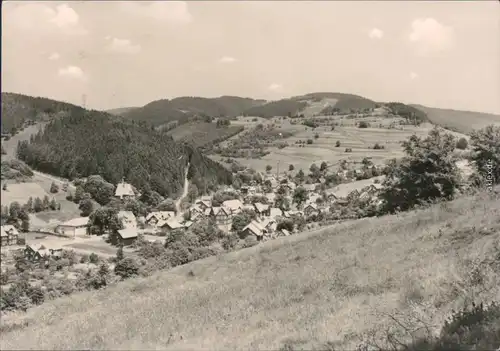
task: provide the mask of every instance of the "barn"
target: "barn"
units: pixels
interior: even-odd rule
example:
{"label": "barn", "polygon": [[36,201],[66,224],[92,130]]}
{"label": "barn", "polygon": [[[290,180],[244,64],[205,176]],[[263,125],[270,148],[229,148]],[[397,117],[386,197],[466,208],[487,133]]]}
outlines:
{"label": "barn", "polygon": [[87,229],[89,226],[89,217],[79,217],[70,220],[59,225],[55,229],[56,233],[58,233],[70,237],[82,236],[87,235]]}

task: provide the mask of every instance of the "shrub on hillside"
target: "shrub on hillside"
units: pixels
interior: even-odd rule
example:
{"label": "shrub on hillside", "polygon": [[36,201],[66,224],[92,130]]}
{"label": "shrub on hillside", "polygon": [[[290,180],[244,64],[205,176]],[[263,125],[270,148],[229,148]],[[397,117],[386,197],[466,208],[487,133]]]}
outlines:
{"label": "shrub on hillside", "polygon": [[468,140],[463,137],[459,139],[456,144],[456,148],[459,149],[463,150],[467,149],[468,145]]}
{"label": "shrub on hillside", "polygon": [[52,182],[51,185],[50,189],[50,193],[58,193],[59,189],[59,186],[54,182]]}
{"label": "shrub on hillside", "polygon": [[135,276],[137,276],[139,272],[139,267],[137,263],[133,258],[129,257],[125,257],[117,262],[114,271],[116,275],[121,277],[122,279],[126,279]]}
{"label": "shrub on hillside", "polygon": [[379,144],[380,143],[376,143],[373,148],[373,149],[378,150],[378,149],[382,149],[386,148],[384,146]]}
{"label": "shrub on hillside", "polygon": [[335,147],[340,147],[341,145],[340,141],[336,141]]}
{"label": "shrub on hillside", "polygon": [[370,126],[368,122],[364,121],[361,121],[360,123],[359,121],[358,128],[368,128]]}
{"label": "shrub on hillside", "polygon": [[405,211],[419,205],[441,199],[451,199],[459,187],[459,172],[453,154],[455,143],[453,136],[449,134],[443,134],[435,127],[424,140],[414,135],[403,143],[404,152],[408,155],[399,160],[392,159],[389,170],[381,195],[383,202],[383,212]]}
{"label": "shrub on hillside", "polygon": [[311,139],[307,139],[307,144],[310,144],[308,145],[313,144],[313,140]]}

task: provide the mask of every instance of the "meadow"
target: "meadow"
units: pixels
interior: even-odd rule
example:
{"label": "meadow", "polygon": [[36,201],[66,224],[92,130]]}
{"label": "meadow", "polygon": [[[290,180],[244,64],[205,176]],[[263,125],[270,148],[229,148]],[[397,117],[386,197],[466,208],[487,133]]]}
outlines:
{"label": "meadow", "polygon": [[[331,125],[320,126],[313,129],[301,124],[304,119],[294,119],[298,124],[291,124],[291,119],[274,118],[266,123],[273,124],[278,131],[293,132],[292,136],[282,140],[288,143],[286,148],[267,147],[268,154],[260,158],[235,158],[239,163],[253,168],[264,173],[267,165],[273,166],[272,173],[277,172],[279,161],[279,174],[288,171],[288,166],[293,165],[295,170],[302,169],[307,171],[312,163],[319,165],[323,161],[336,170],[341,160],[345,160],[352,164],[358,164],[366,157],[370,158],[373,163],[382,165],[390,159],[405,156],[400,143],[415,134],[424,138],[433,127],[431,123],[424,123],[419,126],[400,125],[396,124],[395,128],[389,129],[389,124],[401,120],[397,118],[371,117],[354,118],[347,118],[343,116],[319,116],[311,119],[326,119],[331,124],[336,124],[333,131]],[[358,128],[355,124],[361,121],[365,121],[371,124],[369,128]],[[220,161],[225,158],[216,155],[210,155],[214,159]],[[376,143],[385,148],[377,150],[373,148]],[[252,123],[250,118],[246,118],[245,122],[249,128],[248,124]],[[452,132],[457,137],[463,136],[463,134]],[[351,148],[352,152],[346,152],[346,148]],[[308,139],[312,140],[312,144],[307,144]],[[341,146],[336,147],[337,140]],[[254,126],[260,122],[254,121]]]}
{"label": "meadow", "polygon": [[500,285],[498,259],[500,252],[500,195],[496,192],[484,192],[427,208],[397,215],[346,222],[315,231],[269,241],[254,247],[190,263],[146,278],[132,279],[101,291],[79,293],[21,312],[5,315],[1,318],[2,336],[0,343],[1,349],[54,349],[203,350],[226,349],[241,350],[254,349],[265,350],[328,349],[355,349],[360,343],[387,338],[387,333],[394,333],[403,341],[411,338],[403,333],[405,328],[426,328],[435,335],[451,311],[472,302],[500,300]]}

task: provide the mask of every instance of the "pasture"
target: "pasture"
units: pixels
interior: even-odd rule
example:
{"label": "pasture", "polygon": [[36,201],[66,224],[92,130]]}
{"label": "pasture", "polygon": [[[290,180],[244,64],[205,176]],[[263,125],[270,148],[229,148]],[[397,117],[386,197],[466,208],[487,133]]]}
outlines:
{"label": "pasture", "polygon": [[190,123],[183,124],[169,131],[168,134],[172,136],[175,141],[185,141],[191,143],[197,147],[201,147],[208,144],[220,142],[226,139],[236,135],[243,130],[243,127],[238,125],[231,125],[227,127],[217,127],[216,123],[196,122]]}
{"label": "pasture", "polygon": [[[390,159],[405,156],[400,143],[415,134],[424,138],[434,126],[426,122],[419,126],[400,125],[396,124],[395,128],[389,129],[389,125],[400,120],[399,118],[368,117],[358,118],[347,118],[343,116],[323,116],[312,119],[326,119],[331,124],[336,124],[333,131],[331,125],[320,126],[314,129],[301,124],[304,119],[294,119],[298,124],[291,124],[291,119],[274,118],[267,123],[274,124],[276,129],[285,132],[293,132],[292,136],[282,140],[287,142],[288,146],[284,148],[271,147],[267,148],[270,153],[259,159],[245,158],[234,158],[240,163],[260,171],[265,171],[267,165],[271,165],[273,174],[277,171],[279,161],[279,173],[288,171],[289,165],[294,165],[295,170],[302,169],[307,171],[312,163],[319,164],[324,161],[331,166],[338,165],[342,159],[352,164],[360,163],[367,156],[375,164],[384,164]],[[354,125],[360,121],[365,121],[371,124],[369,128],[359,128]],[[384,147],[384,149],[372,149],[376,143]],[[213,159],[221,161],[223,157],[212,155]],[[350,148],[353,152],[345,152],[346,148]],[[307,144],[308,139],[312,139],[312,144]],[[463,135],[458,133],[451,133],[457,136]],[[336,147],[337,140],[341,146]]]}

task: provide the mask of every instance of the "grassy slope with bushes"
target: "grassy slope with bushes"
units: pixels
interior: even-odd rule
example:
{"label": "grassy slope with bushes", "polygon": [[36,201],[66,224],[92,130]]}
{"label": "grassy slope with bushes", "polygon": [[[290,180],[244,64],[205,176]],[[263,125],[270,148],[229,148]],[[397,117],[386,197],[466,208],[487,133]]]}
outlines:
{"label": "grassy slope with bushes", "polygon": [[[1,349],[158,349],[184,350],[201,349],[255,349],[312,350],[334,345],[339,349],[352,349],[361,344],[384,344],[378,338],[387,341],[386,331],[403,333],[403,327],[415,330],[425,325],[432,332],[438,333],[452,309],[459,310],[465,302],[498,300],[500,296],[500,195],[496,192],[487,191],[424,209],[394,215],[348,222],[316,231],[270,241],[251,248],[191,263],[147,278],[130,280],[100,292],[82,293],[28,310],[27,314],[18,313],[2,317]],[[401,341],[405,335],[396,335]]]}

